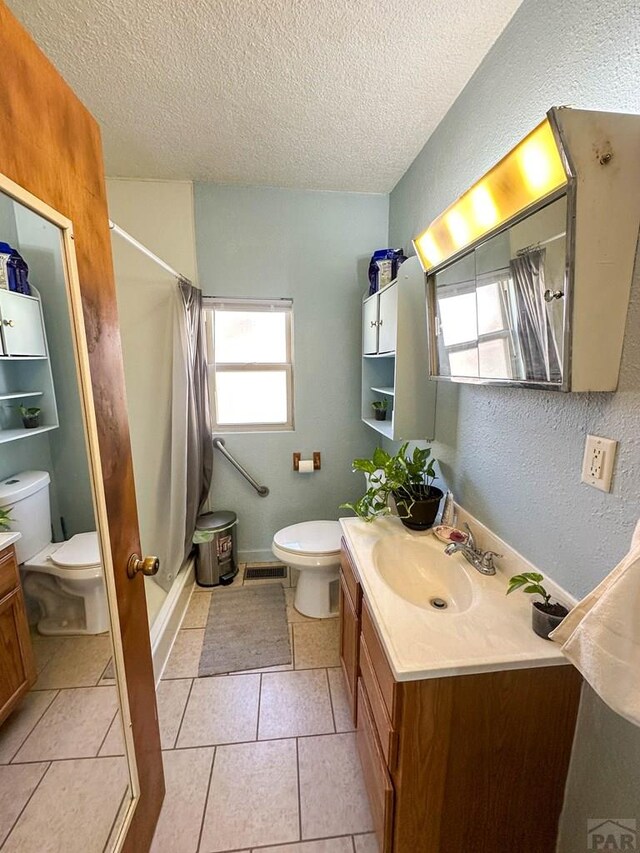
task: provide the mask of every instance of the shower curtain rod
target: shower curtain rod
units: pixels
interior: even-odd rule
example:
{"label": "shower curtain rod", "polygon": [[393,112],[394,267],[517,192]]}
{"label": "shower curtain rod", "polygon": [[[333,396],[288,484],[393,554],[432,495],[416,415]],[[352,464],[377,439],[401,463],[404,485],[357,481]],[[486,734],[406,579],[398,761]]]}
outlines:
{"label": "shower curtain rod", "polygon": [[113,232],[117,234],[164,269],[173,276],[180,281],[191,282],[188,278],[177,271],[143,244],[111,220],[109,220],[109,227]]}

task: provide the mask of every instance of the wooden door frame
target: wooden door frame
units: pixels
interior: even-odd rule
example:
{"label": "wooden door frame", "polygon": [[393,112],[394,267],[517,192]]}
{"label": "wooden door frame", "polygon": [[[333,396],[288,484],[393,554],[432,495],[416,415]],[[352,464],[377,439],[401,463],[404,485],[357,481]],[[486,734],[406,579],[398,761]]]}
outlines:
{"label": "wooden door frame", "polygon": [[92,423],[94,450],[101,474],[96,506],[105,514],[105,577],[116,605],[120,631],[114,633],[126,676],[126,690],[131,719],[127,730],[133,738],[140,793],[121,849],[126,853],[143,853],[149,849],[164,795],[164,780],[144,582],[141,574],[129,581],[126,564],[131,553],[141,553],[124,378],[100,133],[98,124],[5,4],[0,0],[0,171],[17,189],[35,199],[37,213],[47,207],[56,225],[62,216],[69,224],[70,257],[75,256],[76,317],[82,315],[86,347],[83,368],[93,401]]}

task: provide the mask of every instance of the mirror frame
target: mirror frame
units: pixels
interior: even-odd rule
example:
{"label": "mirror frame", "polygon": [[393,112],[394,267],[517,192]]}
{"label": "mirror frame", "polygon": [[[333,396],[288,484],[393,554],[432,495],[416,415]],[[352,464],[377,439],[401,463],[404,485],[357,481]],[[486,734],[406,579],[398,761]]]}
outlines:
{"label": "mirror frame", "polygon": [[99,540],[108,605],[115,677],[117,689],[131,794],[126,812],[115,837],[111,853],[118,851],[122,848],[140,797],[140,790],[133,736],[121,634],[106,502],[104,491],[97,425],[87,346],[86,332],[75,249],[73,222],[0,172],[0,192],[58,228],[61,241],[61,253],[64,271],[71,332],[82,417],[94,513]]}

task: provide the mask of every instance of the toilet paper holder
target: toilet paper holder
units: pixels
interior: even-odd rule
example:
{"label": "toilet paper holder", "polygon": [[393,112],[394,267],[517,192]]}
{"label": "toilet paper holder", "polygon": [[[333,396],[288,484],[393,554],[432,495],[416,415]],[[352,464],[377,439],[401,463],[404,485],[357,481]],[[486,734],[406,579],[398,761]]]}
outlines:
{"label": "toilet paper holder", "polygon": [[[321,469],[321,453],[318,451],[312,453],[313,463],[313,470],[316,471]],[[295,452],[292,454],[293,458],[293,471],[299,471],[301,459],[301,452]]]}

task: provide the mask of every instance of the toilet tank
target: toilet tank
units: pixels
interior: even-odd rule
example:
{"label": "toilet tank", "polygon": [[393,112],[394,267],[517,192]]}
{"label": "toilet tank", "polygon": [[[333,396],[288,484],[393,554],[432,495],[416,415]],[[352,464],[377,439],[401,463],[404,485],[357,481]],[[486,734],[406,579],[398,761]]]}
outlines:
{"label": "toilet tank", "polygon": [[26,471],[12,476],[0,482],[0,509],[10,509],[11,516],[10,529],[22,533],[21,538],[14,544],[19,565],[30,559],[51,542],[51,521],[49,491],[50,477],[47,472],[37,471]]}

